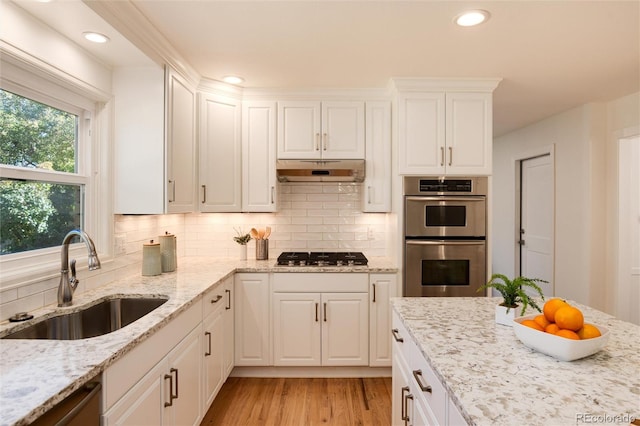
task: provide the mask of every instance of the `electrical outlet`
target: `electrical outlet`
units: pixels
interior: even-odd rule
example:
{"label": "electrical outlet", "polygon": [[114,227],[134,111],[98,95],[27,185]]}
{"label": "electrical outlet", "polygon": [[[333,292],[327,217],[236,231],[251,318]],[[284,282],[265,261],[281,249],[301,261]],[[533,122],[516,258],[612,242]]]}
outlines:
{"label": "electrical outlet", "polygon": [[374,233],[373,227],[368,227],[367,236],[368,240],[375,240]]}
{"label": "electrical outlet", "polygon": [[126,253],[126,237],[123,235],[117,235],[116,237],[115,235],[114,250],[114,256],[118,256],[125,255]]}

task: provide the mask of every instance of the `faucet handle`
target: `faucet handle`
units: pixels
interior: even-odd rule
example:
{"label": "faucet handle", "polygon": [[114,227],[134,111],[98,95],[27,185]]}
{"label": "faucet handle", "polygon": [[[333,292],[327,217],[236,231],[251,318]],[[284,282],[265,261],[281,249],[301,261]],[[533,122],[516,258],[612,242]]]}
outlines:
{"label": "faucet handle", "polygon": [[69,283],[74,291],[77,287],[79,281],[76,277],[76,261],[77,260],[73,259],[70,261],[70,265],[71,275],[69,279]]}

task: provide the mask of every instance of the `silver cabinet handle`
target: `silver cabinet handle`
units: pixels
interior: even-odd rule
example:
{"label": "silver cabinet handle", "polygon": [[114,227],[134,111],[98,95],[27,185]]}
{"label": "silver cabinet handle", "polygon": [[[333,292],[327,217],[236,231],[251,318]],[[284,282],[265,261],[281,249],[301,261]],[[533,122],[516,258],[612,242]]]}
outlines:
{"label": "silver cabinet handle", "polygon": [[372,197],[371,195],[372,191],[372,187],[370,186],[368,186],[367,195],[368,200],[368,204],[371,204],[372,202]]}
{"label": "silver cabinet handle", "polygon": [[441,159],[440,166],[444,166],[445,158],[444,158],[445,156],[444,147],[440,147],[441,155]]}
{"label": "silver cabinet handle", "polygon": [[327,149],[327,144],[328,140],[327,133],[324,133],[323,136],[323,150],[326,151]]}
{"label": "silver cabinet handle", "polygon": [[205,204],[206,202],[206,185],[202,185],[203,195],[202,204]]}
{"label": "silver cabinet handle", "polygon": [[208,349],[205,353],[204,355],[206,356],[210,356],[211,354],[211,334],[212,333],[208,332],[203,333],[208,337]]}
{"label": "silver cabinet handle", "polygon": [[428,384],[426,385],[422,383],[422,378],[423,378],[421,370],[413,370],[413,375],[418,385],[423,392],[432,393],[432,387]]}
{"label": "silver cabinet handle", "polygon": [[228,297],[227,302],[228,302],[226,308],[225,306],[225,310],[230,310],[231,308],[231,291],[227,289],[224,291],[226,292]]}
{"label": "silver cabinet handle", "polygon": [[408,416],[406,412],[407,410],[407,401],[405,395],[405,391],[407,394],[410,390],[411,389],[407,386],[401,388],[401,419],[405,421],[405,425],[407,424]]}
{"label": "silver cabinet handle", "polygon": [[401,344],[404,340],[403,338],[398,335],[399,331],[398,329],[392,329],[392,334],[394,338],[397,342],[401,342]]}
{"label": "silver cabinet handle", "polygon": [[452,164],[452,147],[449,147],[449,161],[448,165],[451,166]]}
{"label": "silver cabinet handle", "polygon": [[211,300],[212,305],[213,304],[216,303],[221,299],[222,299],[223,296],[221,295],[217,295],[216,298]]}
{"label": "silver cabinet handle", "polygon": [[406,394],[405,401],[406,406],[405,409],[405,423],[406,425],[410,424],[411,420],[409,414],[408,406],[408,402],[409,400],[413,401],[414,399],[413,395],[412,394],[408,394],[407,396]]}
{"label": "silver cabinet handle", "polygon": [[320,150],[320,133],[316,133],[315,138],[315,150],[318,151]]}
{"label": "silver cabinet handle", "polygon": [[319,305],[316,301],[315,306],[315,320],[317,323],[319,319],[318,318],[318,305]]}
{"label": "silver cabinet handle", "polygon": [[324,308],[323,306],[324,310],[324,316],[323,321],[326,322],[327,322],[327,303],[324,303]]}
{"label": "silver cabinet handle", "polygon": [[275,202],[275,186],[271,186],[271,204],[274,204]]}
{"label": "silver cabinet handle", "polygon": [[172,187],[172,195],[168,202],[174,202],[175,200],[175,188],[176,184],[174,180],[168,180],[168,182]]}
{"label": "silver cabinet handle", "polygon": [[373,291],[373,298],[372,302],[375,303],[376,303],[376,284],[374,283],[372,283]]}
{"label": "silver cabinet handle", "polygon": [[169,379],[169,402],[164,401],[164,407],[168,407],[172,406],[173,398],[174,400],[173,391],[173,375],[171,374],[165,374],[164,376],[164,380]]}

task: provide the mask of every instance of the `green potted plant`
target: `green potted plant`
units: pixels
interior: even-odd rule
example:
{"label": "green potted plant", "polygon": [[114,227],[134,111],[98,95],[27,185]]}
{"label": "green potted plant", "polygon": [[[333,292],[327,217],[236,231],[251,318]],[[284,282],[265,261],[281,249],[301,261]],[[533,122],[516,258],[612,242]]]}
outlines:
{"label": "green potted plant", "polygon": [[530,306],[541,313],[541,309],[537,304],[536,300],[525,291],[527,287],[533,289],[544,301],[544,296],[542,290],[537,283],[547,283],[548,281],[536,278],[529,278],[520,276],[511,280],[506,276],[502,274],[493,274],[489,282],[480,287],[478,291],[486,290],[488,288],[492,288],[498,291],[503,297],[503,302],[496,306],[495,319],[497,323],[505,325],[512,325],[516,310],[522,303],[522,309],[520,315],[524,315],[526,308]]}
{"label": "green potted plant", "polygon": [[233,240],[240,245],[239,256],[241,260],[247,260],[247,244],[251,239],[251,235],[242,231],[243,230],[234,228],[236,232],[236,236],[233,237]]}

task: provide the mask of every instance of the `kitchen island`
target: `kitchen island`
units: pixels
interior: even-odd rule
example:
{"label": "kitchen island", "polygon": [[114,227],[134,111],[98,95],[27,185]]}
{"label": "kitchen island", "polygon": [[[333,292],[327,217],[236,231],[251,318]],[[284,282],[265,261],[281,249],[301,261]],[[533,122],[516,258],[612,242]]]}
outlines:
{"label": "kitchen island", "polygon": [[[400,322],[448,394],[449,401],[464,420],[472,425],[571,425],[592,423],[605,424],[629,424],[640,417],[640,326],[618,320],[609,315],[582,305],[569,301],[581,309],[587,322],[605,326],[611,331],[610,339],[604,348],[593,356],[570,362],[563,362],[525,347],[515,336],[512,327],[496,324],[494,320],[494,307],[501,300],[496,298],[435,298],[393,298],[392,303],[393,314]],[[393,403],[402,401],[399,395],[393,395]]]}
{"label": "kitchen island", "polygon": [[[397,268],[384,259],[370,259],[369,266],[343,267],[332,266],[320,267],[298,267],[276,266],[274,258],[265,261],[187,257],[178,260],[178,269],[174,272],[151,277],[147,277],[137,274],[113,281],[97,288],[75,295],[72,306],[58,309],[55,304],[31,312],[35,317],[30,323],[65,312],[78,311],[82,306],[103,298],[115,296],[142,296],[167,297],[168,301],[147,315],[123,328],[102,336],[77,340],[38,340],[10,339],[0,340],[0,425],[27,425],[83,385],[103,372],[141,344],[151,338],[182,314],[190,310],[201,301],[206,293],[216,288],[236,273],[279,273],[296,272],[355,273],[396,272]],[[4,320],[0,325],[0,338],[25,325],[16,325]]]}

